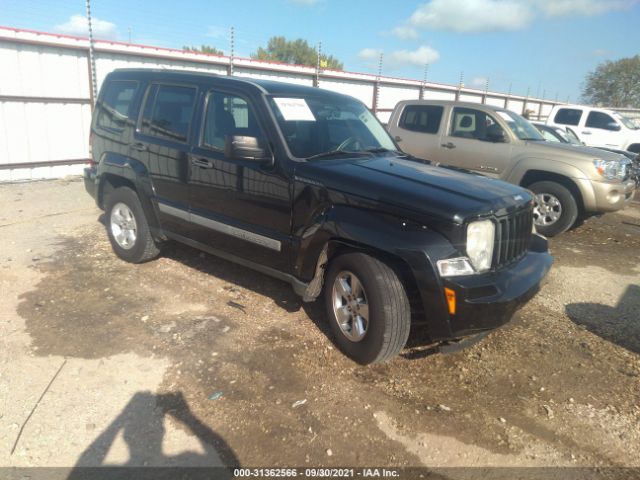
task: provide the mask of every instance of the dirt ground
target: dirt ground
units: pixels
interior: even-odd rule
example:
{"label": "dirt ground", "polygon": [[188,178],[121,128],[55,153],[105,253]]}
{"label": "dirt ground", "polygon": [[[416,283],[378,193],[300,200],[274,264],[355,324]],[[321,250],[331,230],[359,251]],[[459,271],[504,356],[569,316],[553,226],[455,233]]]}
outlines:
{"label": "dirt ground", "polygon": [[97,210],[77,179],[0,186],[0,466],[150,465],[333,466],[424,466],[434,469],[455,466],[640,467],[640,201],[621,212],[592,219],[550,242],[555,264],[542,291],[504,327],[468,349],[447,355],[416,347],[386,364],[364,367],[354,364],[333,347],[321,304],[303,304],[287,284],[181,245],[168,244],[159,259],[142,265],[127,264],[113,255]]}

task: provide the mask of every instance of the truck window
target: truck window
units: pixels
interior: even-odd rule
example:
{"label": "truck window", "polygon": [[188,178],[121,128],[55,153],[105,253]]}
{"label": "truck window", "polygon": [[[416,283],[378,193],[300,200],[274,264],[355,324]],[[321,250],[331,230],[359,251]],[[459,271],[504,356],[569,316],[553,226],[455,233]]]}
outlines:
{"label": "truck window", "polygon": [[230,94],[217,92],[209,92],[207,99],[207,104],[202,141],[203,145],[213,149],[224,150],[226,136],[235,135],[248,136],[262,138],[263,136],[255,118],[253,111],[247,101],[238,96]]}
{"label": "truck window", "polygon": [[443,112],[443,106],[408,105],[404,109],[400,119],[399,126],[404,129],[418,132],[434,134],[438,133],[439,128]]}
{"label": "truck window", "polygon": [[181,142],[186,142],[191,122],[196,94],[196,88],[183,86],[169,85],[152,85],[147,92],[141,127],[142,133]]}
{"label": "truck window", "polygon": [[455,137],[466,138],[481,140],[487,140],[487,127],[497,128],[502,129],[492,116],[482,111],[468,108],[457,107],[453,109],[450,135]]}
{"label": "truck window", "polygon": [[582,110],[576,109],[564,108],[559,109],[554,118],[554,122],[560,124],[569,125],[578,126],[582,115]]}
{"label": "truck window", "polygon": [[131,107],[134,96],[138,86],[137,81],[110,81],[104,88],[104,93],[97,106],[98,111],[97,120],[97,126],[109,130],[120,130],[126,126],[127,121],[130,117]]}
{"label": "truck window", "polygon": [[607,130],[618,130],[618,123],[610,116],[602,112],[592,111],[588,115],[585,126],[591,128],[595,128]]}

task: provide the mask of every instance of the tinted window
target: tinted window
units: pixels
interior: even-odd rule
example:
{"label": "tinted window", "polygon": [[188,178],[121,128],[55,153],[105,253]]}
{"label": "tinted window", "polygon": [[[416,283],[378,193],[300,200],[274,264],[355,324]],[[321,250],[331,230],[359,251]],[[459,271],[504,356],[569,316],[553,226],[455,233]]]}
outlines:
{"label": "tinted window", "polygon": [[486,140],[488,131],[495,135],[497,131],[502,131],[501,127],[492,116],[482,111],[466,108],[454,108],[452,116],[452,121],[450,135],[457,137],[482,140]]}
{"label": "tinted window", "polygon": [[126,122],[130,117],[132,103],[137,87],[137,82],[133,81],[112,81],[105,86],[103,95],[98,105],[98,109],[97,126],[108,129],[122,129],[126,124]]}
{"label": "tinted window", "polygon": [[443,107],[439,106],[430,106],[410,105],[405,107],[400,120],[400,127],[407,130],[435,134],[438,132],[443,112]]}
{"label": "tinted window", "polygon": [[578,126],[582,113],[582,111],[578,109],[561,108],[563,109],[559,109],[554,118],[555,123]]}
{"label": "tinted window", "polygon": [[608,130],[613,130],[617,128],[612,125],[617,125],[617,122],[610,116],[601,112],[593,111],[588,114],[585,126],[592,128],[596,128]]}
{"label": "tinted window", "polygon": [[208,96],[203,136],[203,144],[209,147],[223,150],[226,136],[235,135],[257,137],[262,137],[261,132],[259,128],[252,109],[244,99],[235,95],[215,92],[211,92]]}
{"label": "tinted window", "polygon": [[142,132],[151,135],[182,142],[186,142],[193,113],[196,89],[192,87],[157,85],[150,88],[148,92],[142,119]]}

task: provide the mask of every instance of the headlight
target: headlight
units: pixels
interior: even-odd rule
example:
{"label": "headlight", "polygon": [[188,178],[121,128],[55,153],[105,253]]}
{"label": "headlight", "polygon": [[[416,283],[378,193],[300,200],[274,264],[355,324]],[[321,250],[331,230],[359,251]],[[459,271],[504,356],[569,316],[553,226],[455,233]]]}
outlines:
{"label": "headlight", "polygon": [[601,176],[607,180],[623,180],[625,176],[628,162],[623,161],[619,160],[609,160],[595,159],[593,162],[597,172]]}
{"label": "headlight", "polygon": [[492,261],[494,244],[495,228],[494,223],[490,220],[482,220],[469,223],[467,229],[467,237],[466,248],[467,254],[474,268],[478,272],[490,270]]}

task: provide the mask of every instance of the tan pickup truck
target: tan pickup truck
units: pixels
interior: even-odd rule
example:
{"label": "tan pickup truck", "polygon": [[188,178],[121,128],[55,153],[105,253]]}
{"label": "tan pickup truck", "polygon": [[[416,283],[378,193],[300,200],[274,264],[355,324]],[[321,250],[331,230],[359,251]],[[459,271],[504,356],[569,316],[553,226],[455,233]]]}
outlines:
{"label": "tan pickup truck", "polygon": [[624,207],[633,197],[635,183],[630,177],[630,161],[621,155],[597,149],[546,142],[537,129],[521,116],[508,110],[488,105],[450,101],[411,100],[398,102],[390,118],[388,128],[402,150],[410,155],[439,164],[449,165],[477,172],[528,188],[535,193],[534,221],[537,231],[546,236],[556,235],[569,229],[579,218],[595,213],[616,211]]}

